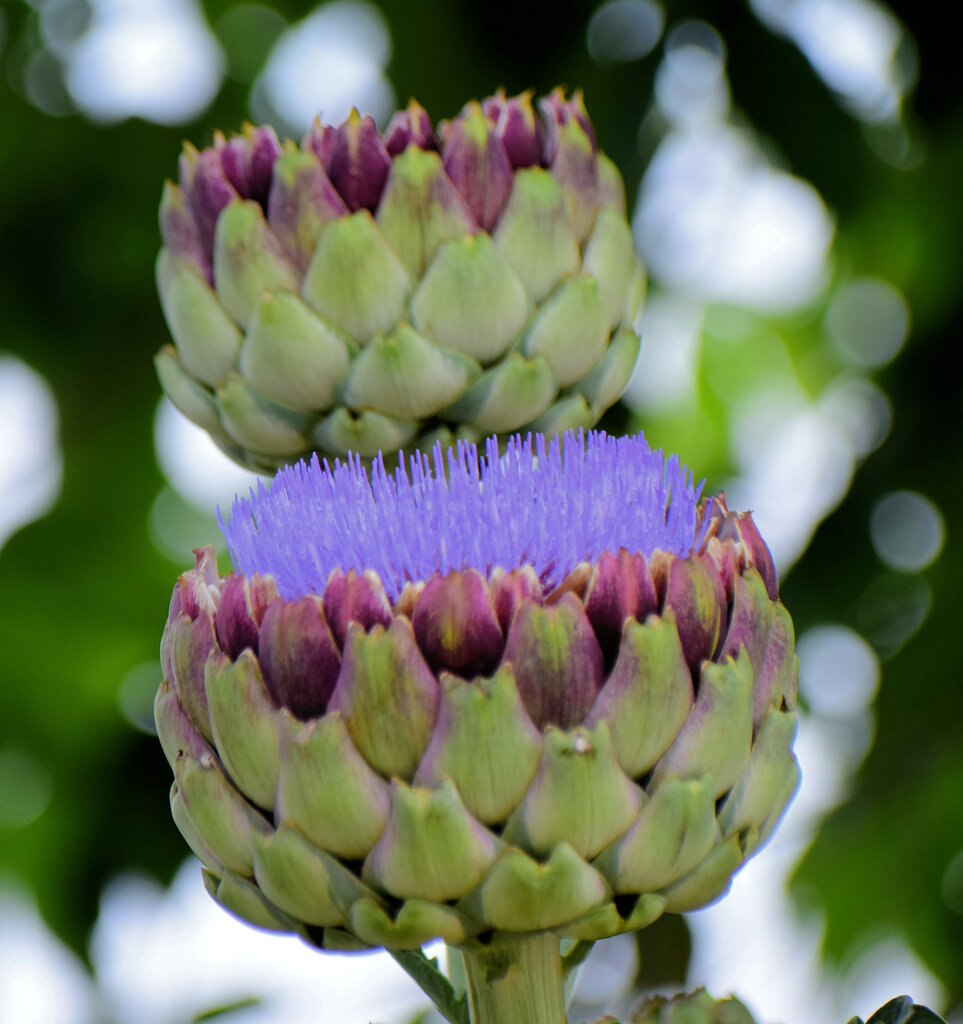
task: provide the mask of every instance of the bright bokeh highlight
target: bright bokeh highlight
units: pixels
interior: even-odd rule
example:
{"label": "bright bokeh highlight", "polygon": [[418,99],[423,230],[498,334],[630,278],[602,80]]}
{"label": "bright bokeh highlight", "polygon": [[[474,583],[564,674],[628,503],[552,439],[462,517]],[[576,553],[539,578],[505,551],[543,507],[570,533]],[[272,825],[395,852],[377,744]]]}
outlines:
{"label": "bright bokeh highlight", "polygon": [[892,12],[873,0],[751,0],[751,5],[762,20],[774,30],[790,38],[810,62],[816,72],[853,114],[870,123],[897,120],[904,96],[916,81],[916,63],[910,41]]}
{"label": "bright bokeh highlight", "polygon": [[168,126],[194,120],[213,100],[221,84],[224,58],[196,0],[90,0],[93,14],[89,29],[66,51],[66,83],[73,100],[89,117],[108,122],[136,116]]}
{"label": "bright bokeh highlight", "polygon": [[21,891],[0,881],[0,1021],[23,1024],[94,1024],[94,993],[92,984],[79,960],[68,951],[45,926],[35,905]]}
{"label": "bright bokeh highlight", "polygon": [[0,506],[0,549],[16,530],[48,512],[59,495],[62,483],[63,461],[59,438],[59,417],[54,394],[44,378],[20,360],[0,353],[0,484],[0,491],[4,496]]}
{"label": "bright bokeh highlight", "polygon": [[228,506],[237,492],[245,492],[260,480],[257,475],[240,467],[221,451],[207,433],[188,421],[165,397],[158,405],[154,423],[154,448],[159,467],[167,481],[180,497],[200,513],[213,517],[213,511],[218,504]]}
{"label": "bright bokeh highlight", "polygon": [[915,491],[893,491],[879,498],[872,511],[870,521],[870,535],[877,555],[890,568],[905,572],[919,572],[931,565],[939,556],[944,544],[945,528],[942,513],[932,500]]}
{"label": "bright bokeh highlight", "polygon": [[378,8],[362,0],[334,0],[317,8],[312,14],[283,33],[274,45],[265,68],[255,85],[252,95],[253,112],[257,119],[280,122],[290,133],[300,135],[308,129],[315,117],[320,115],[325,123],[337,125],[347,117],[353,107],[383,123],[396,105],[394,91],[384,71],[391,54],[391,41],[387,26]]}

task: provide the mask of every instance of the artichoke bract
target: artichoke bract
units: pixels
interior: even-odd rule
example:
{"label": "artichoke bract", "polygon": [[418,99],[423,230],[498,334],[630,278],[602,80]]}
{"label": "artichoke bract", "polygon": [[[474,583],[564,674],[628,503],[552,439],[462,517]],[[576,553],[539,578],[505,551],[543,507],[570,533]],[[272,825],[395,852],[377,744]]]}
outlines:
{"label": "artichoke bract", "polygon": [[462,948],[503,935],[539,934],[590,940],[645,926],[662,914],[704,907],[727,890],[732,874],[766,840],[798,784],[793,748],[797,670],[792,623],[778,596],[772,559],[750,516],[728,511],[723,497],[703,499],[685,468],[637,438],[569,434],[511,439],[501,456],[497,439],[416,456],[390,475],[379,458],[369,473],[363,460],[291,466],[236,505],[223,526],[237,571],[220,577],[212,549],[201,550],[174,590],[161,650],[164,679],[154,705],[158,734],[174,773],[173,819],[202,863],[209,891],[221,905],[256,926],[297,933],[320,948],[413,950],[437,936]]}
{"label": "artichoke bract", "polygon": [[600,151],[580,94],[568,98],[558,89],[534,106],[530,94],[469,103],[454,119],[435,128],[417,102],[394,116],[383,134],[355,112],[338,128],[316,122],[299,147],[292,140],[281,144],[271,127],[251,127],[200,152],[188,145],[180,161],[179,184],[167,183],[159,213],[163,243],[156,270],[162,306],[175,344],[163,347],[155,360],[160,380],[171,401],[235,460],[252,468],[272,471],[314,451],[340,456],[417,448],[521,430],[551,432],[593,425],[626,387],[640,347],[633,325],[646,287],[625,214],[624,186],[616,168]]}
{"label": "artichoke bract", "polygon": [[667,998],[659,996],[650,997],[632,1011],[629,1024],[757,1024],[745,1005],[735,997],[716,1000],[703,989],[695,992]]}

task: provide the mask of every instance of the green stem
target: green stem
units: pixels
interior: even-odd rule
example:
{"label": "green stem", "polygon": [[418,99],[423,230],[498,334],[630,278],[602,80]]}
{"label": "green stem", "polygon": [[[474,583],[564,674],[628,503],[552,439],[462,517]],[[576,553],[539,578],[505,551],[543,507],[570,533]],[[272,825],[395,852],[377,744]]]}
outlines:
{"label": "green stem", "polygon": [[566,1024],[562,964],[557,937],[546,933],[512,938],[503,934],[488,944],[472,943],[462,947],[467,977],[469,1004],[472,1024],[507,1024],[512,1021],[528,1024]]}
{"label": "green stem", "polygon": [[441,970],[436,959],[428,959],[421,950],[404,951],[388,949],[389,953],[429,997],[449,1024],[470,1024],[467,1002],[464,992],[459,993],[452,985]]}

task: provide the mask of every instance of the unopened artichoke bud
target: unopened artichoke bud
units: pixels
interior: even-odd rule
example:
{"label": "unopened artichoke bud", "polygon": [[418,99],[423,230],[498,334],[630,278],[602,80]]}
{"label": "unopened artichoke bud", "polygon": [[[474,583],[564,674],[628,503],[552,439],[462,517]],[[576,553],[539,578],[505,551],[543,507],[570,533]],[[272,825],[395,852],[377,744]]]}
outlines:
{"label": "unopened artichoke bud", "polygon": [[680,460],[649,449],[643,438],[569,433],[511,438],[500,456],[498,439],[418,455],[389,475],[380,456],[370,473],[360,456],[324,467],[318,460],[280,471],[271,486],[236,502],[223,528],[236,570],[220,580],[209,548],[177,584],[163,643],[164,679],[156,703],[157,729],[176,778],[172,801],[176,823],[207,869],[208,888],[222,904],[256,924],[296,931],[321,947],[414,949],[437,936],[459,946],[482,934],[591,940],[646,926],[661,914],[703,907],[725,893],[735,870],[766,840],[796,788],[799,768],[794,757],[796,666],[791,622],[769,581],[771,558],[747,516],[729,528],[721,499],[704,500]]}
{"label": "unopened artichoke bud", "polygon": [[634,1009],[630,1017],[630,1024],[757,1024],[747,1007],[737,998],[715,999],[702,988],[692,993],[679,995],[669,998],[658,996],[650,997]]}
{"label": "unopened artichoke bud", "polygon": [[200,152],[188,145],[180,161],[179,181],[165,186],[159,217],[163,244],[156,268],[161,303],[174,343],[160,349],[155,367],[170,400],[240,464],[271,472],[314,452],[337,456],[408,450],[529,430],[549,432],[591,427],[618,398],[633,372],[640,342],[634,326],[645,291],[645,273],[634,251],[620,172],[600,150],[580,93],[568,98],[557,90],[536,104],[531,93],[468,103],[455,118],[435,126],[415,100],[394,115],[383,133],[355,111],[338,128],[316,121],[301,143],[280,142],[272,129],[251,127]]}

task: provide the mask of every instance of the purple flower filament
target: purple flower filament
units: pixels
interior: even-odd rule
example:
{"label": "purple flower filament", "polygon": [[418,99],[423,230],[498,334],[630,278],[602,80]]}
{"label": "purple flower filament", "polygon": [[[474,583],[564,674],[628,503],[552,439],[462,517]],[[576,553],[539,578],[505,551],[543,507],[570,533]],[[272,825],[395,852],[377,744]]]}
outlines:
{"label": "purple flower filament", "polygon": [[281,470],[268,489],[262,482],[248,499],[235,498],[228,521],[218,516],[237,572],[273,575],[282,595],[290,599],[322,590],[332,569],[375,570],[393,601],[408,581],[424,581],[437,573],[474,568],[486,576],[498,565],[507,570],[530,564],[548,592],[578,564],[623,547],[650,556],[657,548],[684,557],[697,542],[697,505],[702,489],[678,459],[650,449],[643,436],[612,438],[601,432],[568,432],[547,442],[543,435],[510,438],[502,456],[495,437],[486,440],[486,455],[479,457],[476,445],[460,442],[445,453],[437,443],[430,457],[419,452],[389,475],[379,454],[369,472],[360,457],[349,455],[347,461],[299,463]]}

